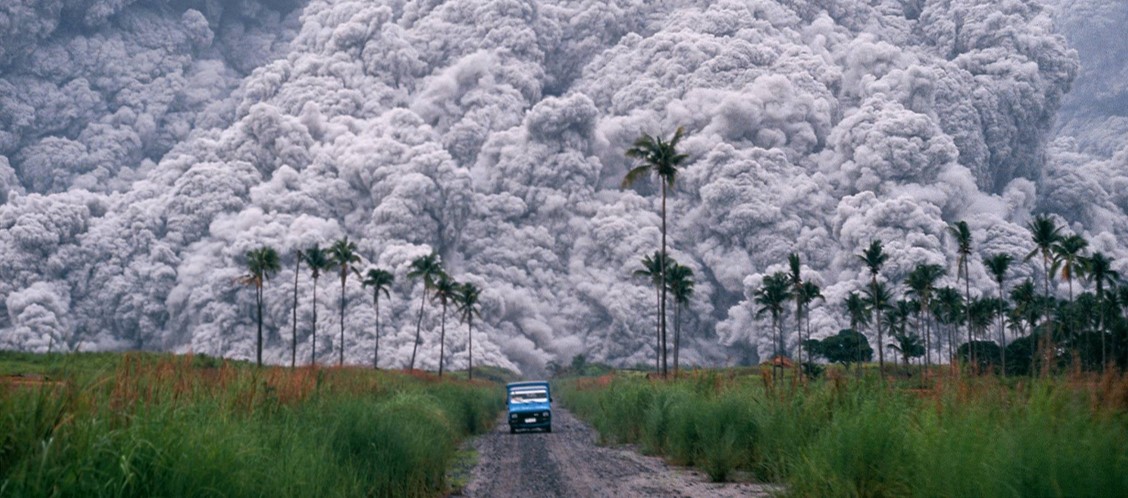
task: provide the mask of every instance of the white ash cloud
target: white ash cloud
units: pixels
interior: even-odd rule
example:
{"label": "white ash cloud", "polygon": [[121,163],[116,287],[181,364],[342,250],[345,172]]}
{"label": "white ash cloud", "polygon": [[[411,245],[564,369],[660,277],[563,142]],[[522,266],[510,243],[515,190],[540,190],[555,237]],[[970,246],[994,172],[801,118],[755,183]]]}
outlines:
{"label": "white ash cloud", "polygon": [[[618,186],[630,162],[622,153],[641,132],[666,136],[685,125],[688,160],[668,201],[671,254],[695,272],[697,287],[685,321],[685,360],[703,366],[757,360],[770,350],[766,320],[756,317],[750,293],[794,251],[828,298],[811,313],[816,338],[844,326],[839,302],[869,279],[854,254],[876,237],[887,241],[889,278],[896,280],[919,262],[953,264],[946,224],[967,218],[981,252],[1025,253],[1022,227],[1035,209],[1054,209],[1117,257],[1128,257],[1116,244],[1128,204],[1117,182],[1128,173],[1126,155],[1100,160],[1047,140],[1054,116],[1078,70],[1078,57],[1054,30],[1049,11],[1032,0],[912,2],[725,1],[611,2],[313,0],[309,2],[135,2],[13,3],[2,19],[22,19],[19,29],[5,31],[0,60],[0,332],[4,347],[41,351],[58,340],[87,349],[146,348],[253,357],[253,292],[237,284],[246,250],[269,243],[282,255],[282,269],[266,285],[267,360],[289,361],[295,251],[347,235],[358,243],[366,267],[384,266],[397,276],[390,299],[381,300],[381,367],[403,367],[411,354],[422,285],[406,277],[411,259],[436,250],[453,277],[482,287],[482,320],[475,320],[475,361],[536,372],[552,361],[566,363],[576,353],[626,366],[653,362],[655,289],[631,275],[660,241],[657,186],[652,180],[623,191]],[[354,275],[347,284],[346,362],[370,365],[375,333],[373,298]],[[339,347],[340,281],[332,270],[318,281],[318,361],[331,361]],[[313,281],[304,267],[299,275],[298,359],[310,358]],[[437,306],[427,305],[418,363],[436,369],[441,321]],[[447,318],[448,368],[464,367],[467,329],[451,313]],[[1109,185],[1070,182],[1088,169],[1119,171]],[[981,268],[972,267],[975,292],[994,291],[994,283]],[[1015,276],[1034,275],[1028,263]]]}

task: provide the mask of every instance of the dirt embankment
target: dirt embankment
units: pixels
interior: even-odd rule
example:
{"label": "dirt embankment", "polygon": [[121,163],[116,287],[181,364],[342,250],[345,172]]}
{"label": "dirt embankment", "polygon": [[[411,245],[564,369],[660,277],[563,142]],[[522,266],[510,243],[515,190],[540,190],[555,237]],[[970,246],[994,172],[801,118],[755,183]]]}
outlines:
{"label": "dirt embankment", "polygon": [[703,473],[689,469],[672,467],[658,458],[643,456],[627,447],[600,447],[595,444],[597,435],[594,430],[560,407],[553,407],[553,433],[538,432],[510,434],[505,420],[501,419],[494,430],[476,439],[473,444],[478,453],[478,464],[472,471],[470,482],[457,496],[472,497],[602,497],[768,497],[775,487],[754,483],[711,483]]}

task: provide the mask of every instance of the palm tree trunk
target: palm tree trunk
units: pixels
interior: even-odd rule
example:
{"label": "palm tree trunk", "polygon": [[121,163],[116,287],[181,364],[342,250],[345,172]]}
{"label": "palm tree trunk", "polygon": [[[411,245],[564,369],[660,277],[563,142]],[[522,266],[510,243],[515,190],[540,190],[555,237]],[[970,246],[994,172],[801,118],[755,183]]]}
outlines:
{"label": "palm tree trunk", "polygon": [[802,302],[797,288],[796,297],[796,320],[798,344],[797,354],[798,360],[798,372],[797,376],[801,379],[803,374],[802,369],[803,338],[802,333],[802,325],[803,321],[802,316]]}
{"label": "palm tree trunk", "polygon": [[258,314],[257,327],[257,336],[256,359],[257,365],[261,367],[262,365],[262,352],[263,336],[262,332],[263,314],[262,306],[263,296],[262,284],[260,282],[256,287],[256,301]]}
{"label": "palm tree trunk", "polygon": [[426,300],[427,289],[425,285],[417,320],[417,332],[413,346],[413,350],[409,366],[409,371],[414,370],[417,348],[420,342],[421,324],[423,316],[424,307]]}
{"label": "palm tree trunk", "polygon": [[1006,347],[1007,343],[1006,336],[1006,318],[1005,314],[1003,284],[1001,280],[999,283],[999,293],[1000,297],[998,310],[1000,322],[1000,334],[1002,343],[1001,354],[1001,360],[1002,376],[1006,377],[1007,373],[1006,364]]}
{"label": "palm tree trunk", "polygon": [[298,297],[298,280],[300,269],[301,256],[299,251],[299,255],[296,259],[294,287],[292,313],[292,344],[291,367],[292,369],[296,367],[296,355],[297,333],[297,319]]}
{"label": "palm tree trunk", "polygon": [[975,349],[972,344],[972,328],[970,300],[970,292],[969,271],[967,262],[965,257],[963,268],[965,284],[965,294],[964,298],[965,304],[965,315],[969,352],[969,356],[971,360],[971,367],[973,371],[977,368],[976,354]]}
{"label": "palm tree trunk", "polygon": [[656,359],[656,374],[661,376],[661,290],[656,288],[656,305],[657,309],[656,324],[656,344],[655,349]]}
{"label": "palm tree trunk", "polygon": [[439,378],[443,376],[444,369],[445,349],[445,318],[447,305],[444,300],[441,318],[440,352],[439,371]]}
{"label": "palm tree trunk", "polygon": [[312,318],[313,322],[311,338],[311,365],[316,366],[316,340],[317,318],[317,277],[314,278],[313,299]]}
{"label": "palm tree trunk", "polygon": [[378,296],[379,294],[379,288],[376,291],[376,296],[374,299],[375,315],[376,329],[374,351],[374,369],[378,369],[378,355],[379,347],[380,325],[379,302]]}
{"label": "palm tree trunk", "polygon": [[346,273],[342,273],[341,284],[340,309],[340,339],[339,366],[343,366],[344,349],[345,345],[344,340],[344,314],[346,303],[345,287],[346,281]]}
{"label": "palm tree trunk", "polygon": [[667,185],[665,181],[662,181],[662,251],[661,274],[661,302],[660,306],[661,320],[660,330],[661,338],[662,376],[664,379],[668,373],[667,354],[666,313],[667,284],[666,280],[668,255],[667,254],[667,219],[666,211]]}
{"label": "palm tree trunk", "polygon": [[680,302],[675,302],[675,306],[674,313],[675,317],[674,328],[674,345],[673,349],[674,359],[674,378],[677,379],[679,375],[679,357],[680,335],[680,316],[681,306]]}
{"label": "palm tree trunk", "polygon": [[468,379],[473,381],[472,344],[472,312],[470,312],[467,317],[468,327]]}
{"label": "palm tree trunk", "polygon": [[879,364],[879,376],[884,377],[884,358],[883,335],[881,311],[881,306],[877,301],[876,274],[874,274],[871,283],[871,289],[874,299],[874,309],[876,317],[875,325],[877,329]]}

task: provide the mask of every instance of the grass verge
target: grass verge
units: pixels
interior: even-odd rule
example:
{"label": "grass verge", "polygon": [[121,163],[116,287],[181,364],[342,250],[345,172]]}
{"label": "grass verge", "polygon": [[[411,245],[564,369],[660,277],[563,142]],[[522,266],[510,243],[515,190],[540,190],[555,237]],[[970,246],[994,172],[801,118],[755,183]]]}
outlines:
{"label": "grass verge", "polygon": [[633,376],[611,376],[558,382],[559,398],[578,415],[595,425],[604,442],[638,443],[646,452],[664,455],[674,463],[697,466],[717,481],[728,479],[735,470],[750,472],[760,480],[784,484],[787,496],[851,497],[953,496],[1076,497],[1128,496],[1128,376],[1083,377],[1002,382],[990,377],[939,382],[929,390],[899,388],[873,380],[835,379],[781,388],[768,385],[760,378],[704,371],[678,381],[653,381]]}
{"label": "grass verge", "polygon": [[[489,428],[503,402],[494,383],[441,382],[426,374],[407,374],[359,369],[305,369],[259,368],[243,364],[157,355],[102,356],[72,359],[70,367],[48,366],[37,376],[10,377],[0,384],[0,496],[434,496],[449,489],[445,472],[456,456],[459,440]],[[17,360],[1,358],[9,366]]]}

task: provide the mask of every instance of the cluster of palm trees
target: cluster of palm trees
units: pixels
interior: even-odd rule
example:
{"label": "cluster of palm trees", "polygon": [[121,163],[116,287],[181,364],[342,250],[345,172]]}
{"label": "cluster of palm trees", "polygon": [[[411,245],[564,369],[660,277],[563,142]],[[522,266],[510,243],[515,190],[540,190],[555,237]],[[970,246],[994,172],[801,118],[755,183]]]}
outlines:
{"label": "cluster of palm trees", "polygon": [[[956,286],[937,287],[947,272],[942,265],[923,263],[914,266],[903,282],[903,295],[897,300],[893,293],[894,284],[878,279],[887,257],[880,240],[874,240],[856,257],[869,271],[871,279],[863,292],[851,292],[841,304],[849,319],[851,332],[860,333],[871,326],[877,338],[880,372],[885,373],[884,348],[898,351],[906,365],[914,358],[923,358],[923,368],[931,365],[933,352],[942,353],[946,345],[951,366],[962,360],[982,368],[998,366],[1001,372],[1032,372],[1036,360],[1045,369],[1078,359],[1084,368],[1100,369],[1123,360],[1120,348],[1128,331],[1128,285],[1120,285],[1120,275],[1112,269],[1112,258],[1100,252],[1088,252],[1088,242],[1078,234],[1066,234],[1050,215],[1037,215],[1027,226],[1034,247],[1023,259],[1042,259],[1042,296],[1030,278],[1006,290],[1007,275],[1016,256],[1004,253],[990,255],[981,261],[998,286],[998,297],[972,296],[969,279],[973,240],[970,229],[964,220],[951,224],[948,231],[955,245]],[[817,286],[800,278],[798,254],[788,256],[792,272],[779,272],[766,276],[754,296],[760,314],[769,313],[772,318],[773,341],[777,357],[785,354],[781,319],[786,301],[795,300],[800,363],[804,346],[817,346],[818,341],[803,340],[801,326],[804,307],[820,297]],[[1051,294],[1050,281],[1060,277],[1069,287],[1066,301]],[[1076,279],[1093,283],[1093,291],[1074,296],[1073,284]],[[1018,336],[1008,345],[1008,329]],[[1010,367],[1007,363],[1007,355],[1015,356]],[[865,359],[860,346],[858,361]],[[886,345],[886,332],[892,341]],[[993,326],[997,335],[991,339]]]}
{"label": "cluster of palm trees", "polygon": [[661,249],[652,255],[642,258],[643,269],[636,271],[635,275],[647,277],[656,287],[658,314],[656,340],[656,369],[665,379],[668,375],[667,295],[673,292],[675,300],[674,372],[677,377],[680,345],[680,323],[681,309],[686,305],[693,292],[693,273],[690,268],[680,265],[670,257],[667,248],[667,195],[674,188],[679,166],[689,157],[676,149],[685,135],[684,128],[679,127],[669,140],[643,133],[625,153],[627,157],[638,160],[639,164],[631,168],[622,181],[621,188],[625,189],[646,176],[653,175],[657,177],[661,186]]}
{"label": "cluster of palm trees", "polygon": [[[360,277],[362,287],[372,290],[375,321],[373,368],[379,368],[380,310],[380,295],[390,299],[390,289],[395,279],[394,274],[386,269],[372,267],[362,274],[359,269],[362,259],[356,244],[345,236],[323,249],[319,243],[294,253],[294,280],[291,355],[291,368],[297,365],[299,279],[303,262],[309,270],[313,281],[312,292],[312,322],[310,331],[311,365],[317,362],[317,302],[318,281],[324,272],[336,270],[340,280],[339,322],[340,328],[338,366],[344,365],[345,331],[345,315],[348,304],[347,287],[349,275]],[[474,284],[455,282],[444,270],[437,254],[432,253],[412,260],[408,277],[422,280],[424,286],[417,327],[409,369],[414,369],[417,349],[421,341],[421,328],[424,309],[429,293],[442,307],[439,376],[443,373],[445,361],[445,321],[449,305],[454,305],[461,320],[467,323],[469,328],[469,374],[472,379],[472,319],[479,315],[480,290]],[[247,274],[240,278],[240,282],[254,287],[257,313],[256,361],[261,367],[263,342],[263,290],[265,282],[281,270],[279,252],[271,246],[263,246],[249,251],[245,255]]]}
{"label": "cluster of palm trees", "polygon": [[[656,288],[657,309],[662,310],[664,294],[672,297],[674,301],[674,329],[673,352],[674,377],[678,377],[681,330],[681,318],[683,310],[687,308],[695,286],[692,269],[679,263],[673,258],[659,251],[655,251],[652,255],[647,255],[641,260],[642,268],[635,271],[633,276],[645,278]],[[656,321],[656,347],[655,370],[663,376],[667,376],[669,346],[663,331],[664,317],[659,317]]]}

